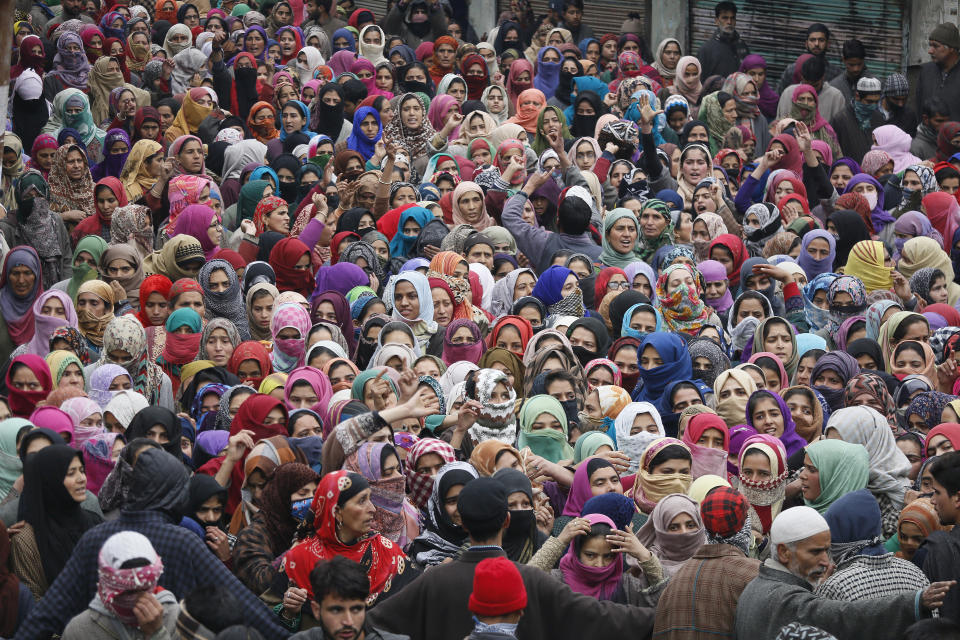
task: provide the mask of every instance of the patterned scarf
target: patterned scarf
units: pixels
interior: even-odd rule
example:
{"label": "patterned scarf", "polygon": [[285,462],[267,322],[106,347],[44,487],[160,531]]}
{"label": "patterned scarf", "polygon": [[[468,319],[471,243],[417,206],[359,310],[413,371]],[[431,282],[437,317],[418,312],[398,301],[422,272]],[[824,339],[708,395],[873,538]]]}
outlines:
{"label": "patterned scarf", "polygon": [[[517,427],[514,411],[516,402],[516,392],[509,383],[506,375],[498,370],[488,369],[480,369],[476,377],[476,399],[481,403],[482,408],[475,423],[468,431],[473,440],[478,443],[493,439],[512,445],[516,441]],[[493,391],[497,384],[502,382],[507,388],[511,397],[501,403],[495,403],[491,401]]]}

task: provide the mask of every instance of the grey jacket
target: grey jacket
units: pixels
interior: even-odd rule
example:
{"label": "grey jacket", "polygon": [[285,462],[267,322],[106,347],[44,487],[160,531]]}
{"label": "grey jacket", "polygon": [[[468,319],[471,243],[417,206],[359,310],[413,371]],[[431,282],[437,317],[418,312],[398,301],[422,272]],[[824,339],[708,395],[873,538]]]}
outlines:
{"label": "grey jacket", "polygon": [[[364,640],[410,640],[409,636],[390,633],[373,628],[370,624],[365,624],[365,631]],[[289,640],[327,640],[322,627],[315,627],[308,630],[299,632],[290,636]]]}
{"label": "grey jacket", "polygon": [[747,585],[738,601],[735,622],[736,638],[743,640],[771,640],[777,636],[783,626],[797,620],[828,632],[839,638],[888,638],[901,637],[908,626],[929,614],[920,607],[916,591],[894,597],[850,602],[831,600],[814,595],[808,582],[788,572],[782,564],[771,558],[760,567],[758,576]]}

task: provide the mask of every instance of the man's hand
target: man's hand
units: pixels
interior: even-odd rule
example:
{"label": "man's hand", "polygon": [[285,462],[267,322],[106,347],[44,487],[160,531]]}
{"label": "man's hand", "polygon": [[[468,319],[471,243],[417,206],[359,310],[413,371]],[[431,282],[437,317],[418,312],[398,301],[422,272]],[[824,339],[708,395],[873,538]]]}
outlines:
{"label": "man's hand", "polygon": [[145,591],[139,597],[133,608],[133,612],[136,619],[137,625],[147,638],[159,631],[163,623],[163,607],[153,594]]}
{"label": "man's hand", "polygon": [[956,580],[931,583],[922,593],[921,598],[921,603],[926,609],[931,610],[939,608],[943,603],[946,595],[952,586],[956,584]]}

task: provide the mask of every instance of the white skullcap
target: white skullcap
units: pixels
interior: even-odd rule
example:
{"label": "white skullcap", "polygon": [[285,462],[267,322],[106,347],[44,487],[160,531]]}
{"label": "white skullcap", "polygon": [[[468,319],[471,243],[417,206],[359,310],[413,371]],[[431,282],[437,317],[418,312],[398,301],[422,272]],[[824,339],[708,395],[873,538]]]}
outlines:
{"label": "white skullcap", "polygon": [[37,100],[42,94],[43,86],[41,77],[32,69],[25,69],[15,81],[15,92],[24,100]]}
{"label": "white skullcap", "polygon": [[148,560],[152,565],[157,562],[158,556],[149,539],[140,533],[132,531],[124,531],[113,534],[105,541],[99,554],[99,563],[103,566],[108,566],[116,569],[129,560],[142,558]]}
{"label": "white skullcap", "polygon": [[822,515],[813,508],[805,506],[798,506],[783,511],[774,519],[770,531],[770,538],[772,545],[787,544],[803,540],[822,532],[829,531],[829,525]]}

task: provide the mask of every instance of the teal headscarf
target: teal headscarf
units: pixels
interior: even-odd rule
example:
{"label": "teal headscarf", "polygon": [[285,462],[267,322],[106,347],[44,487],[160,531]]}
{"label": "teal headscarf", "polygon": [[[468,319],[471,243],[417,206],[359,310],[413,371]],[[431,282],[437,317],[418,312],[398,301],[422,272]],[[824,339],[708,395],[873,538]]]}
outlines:
{"label": "teal headscarf", "polygon": [[573,460],[574,464],[578,464],[587,458],[592,457],[601,446],[609,446],[612,450],[616,450],[616,445],[610,437],[605,433],[601,431],[588,431],[579,437],[575,443]]}
{"label": "teal headscarf", "polygon": [[655,332],[661,331],[663,322],[662,316],[659,310],[651,304],[647,303],[638,303],[628,308],[622,319],[621,337],[632,337],[642,340],[647,334],[636,329],[632,329],[629,325],[630,320],[636,311],[640,309],[653,312],[656,320]]}
{"label": "teal headscarf", "polygon": [[[366,383],[370,380],[376,378],[383,368],[372,368],[361,372],[356,376],[352,384],[351,391],[351,395],[352,399],[363,402],[364,398],[364,388]],[[388,375],[384,374],[382,379],[387,381],[399,399],[399,393],[395,384]]]}
{"label": "teal headscarf", "polygon": [[868,453],[864,446],[835,439],[815,441],[804,449],[818,471],[821,493],[816,499],[811,501],[804,498],[805,504],[823,514],[839,498],[851,492],[866,488],[870,474]]}
{"label": "teal headscarf", "polygon": [[[634,262],[642,260],[639,248],[639,241],[640,227],[637,219],[633,212],[625,208],[615,208],[604,217],[603,224],[602,251],[600,261],[605,265],[613,267],[623,268]],[[616,222],[625,218],[630,220],[636,229],[638,241],[634,243],[632,250],[626,253],[622,253],[612,248],[607,239],[607,235]]]}
{"label": "teal headscarf", "polygon": [[419,225],[421,230],[426,226],[426,224],[434,219],[433,213],[423,207],[413,206],[403,211],[400,217],[396,233],[390,242],[389,247],[391,257],[410,257],[409,252],[413,249],[418,236],[404,236],[403,229],[407,221],[412,219]]}
{"label": "teal headscarf", "polygon": [[[517,449],[529,447],[533,453],[554,463],[573,458],[574,452],[568,443],[567,418],[563,407],[558,400],[548,395],[537,395],[528,399],[524,404],[519,415],[520,432],[518,436]],[[558,420],[562,426],[562,431],[550,428],[533,430],[533,422],[543,413],[548,413]]]}
{"label": "teal headscarf", "polygon": [[187,307],[182,307],[172,312],[168,317],[165,324],[165,328],[167,332],[172,332],[183,326],[187,326],[191,331],[191,333],[200,333],[202,326],[202,321],[199,315],[194,309]]}
{"label": "teal headscarf", "polygon": [[18,455],[17,448],[17,435],[26,426],[34,426],[28,420],[21,418],[10,418],[0,422],[0,499],[5,498],[13,486],[14,482],[22,475],[22,462]]}
{"label": "teal headscarf", "polygon": [[73,268],[72,275],[67,285],[67,292],[75,303],[79,287],[88,280],[96,279],[99,275],[97,269],[84,262],[75,264],[80,253],[87,252],[93,257],[95,263],[99,264],[101,256],[108,246],[105,240],[98,235],[87,235],[80,239],[75,248],[73,255]]}

